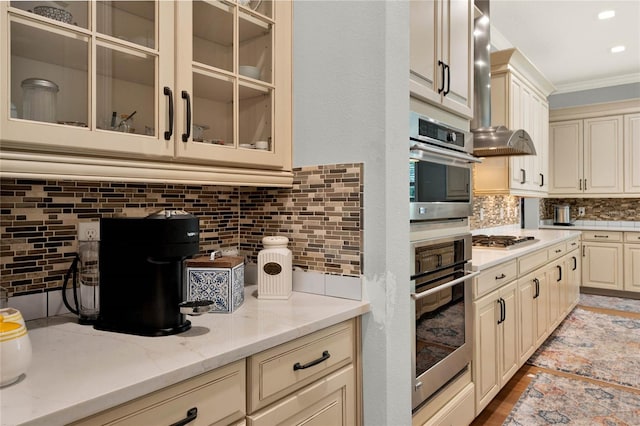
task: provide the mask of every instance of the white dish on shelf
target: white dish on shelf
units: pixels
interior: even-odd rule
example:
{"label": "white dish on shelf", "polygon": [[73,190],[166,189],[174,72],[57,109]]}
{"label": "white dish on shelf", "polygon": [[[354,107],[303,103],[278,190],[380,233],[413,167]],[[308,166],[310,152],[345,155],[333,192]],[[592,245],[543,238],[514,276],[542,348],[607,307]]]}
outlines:
{"label": "white dish on shelf", "polygon": [[251,149],[255,149],[255,146],[252,144],[242,143],[238,145],[240,146],[238,147],[242,148]]}
{"label": "white dish on shelf", "polygon": [[239,73],[240,75],[255,79],[260,79],[261,72],[259,67],[244,65],[240,65],[239,68]]}

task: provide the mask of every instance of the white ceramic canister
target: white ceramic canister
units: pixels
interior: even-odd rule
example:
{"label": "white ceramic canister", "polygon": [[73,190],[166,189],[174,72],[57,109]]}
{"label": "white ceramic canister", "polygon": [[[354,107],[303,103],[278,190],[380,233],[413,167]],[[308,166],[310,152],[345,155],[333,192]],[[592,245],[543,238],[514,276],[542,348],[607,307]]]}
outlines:
{"label": "white ceramic canister", "polygon": [[291,296],[292,290],[292,252],[287,248],[288,238],[283,236],[267,236],[262,239],[264,249],[259,252],[258,257],[258,299],[287,299]]}
{"label": "white ceramic canister", "polygon": [[[23,373],[25,373],[31,362],[32,354],[32,349],[26,326],[22,323],[6,321],[4,316],[0,314],[0,387],[7,386],[17,381]],[[19,316],[22,318],[17,310]]]}

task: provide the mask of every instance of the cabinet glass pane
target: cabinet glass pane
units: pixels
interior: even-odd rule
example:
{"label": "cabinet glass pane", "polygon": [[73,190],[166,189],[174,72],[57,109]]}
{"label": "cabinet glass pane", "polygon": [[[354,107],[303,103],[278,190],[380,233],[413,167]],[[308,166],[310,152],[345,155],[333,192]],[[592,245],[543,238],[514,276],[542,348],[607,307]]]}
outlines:
{"label": "cabinet glass pane", "polygon": [[153,1],[98,1],[96,4],[96,24],[98,32],[150,48],[156,48],[155,26],[156,20],[156,3]]}
{"label": "cabinet glass pane", "polygon": [[78,26],[84,28],[88,28],[88,1],[59,1],[53,2],[31,1],[11,1],[9,5],[27,11],[44,18],[67,24]]}
{"label": "cabinet glass pane", "polygon": [[[156,56],[151,55],[115,46],[99,45],[97,48],[96,69],[97,67],[96,92],[97,125],[100,129],[138,134],[155,135],[156,131],[155,97],[157,92],[155,85]],[[125,120],[134,113],[131,119]]]}
{"label": "cabinet glass pane", "polygon": [[272,25],[269,23],[245,12],[240,12],[239,27],[239,74],[245,77],[251,78],[268,82],[272,82],[272,56],[273,36]]}
{"label": "cabinet glass pane", "polygon": [[243,85],[241,84],[239,88],[239,142],[241,148],[257,149],[265,149],[264,142],[267,142],[266,149],[272,150],[272,122],[273,116],[272,114],[273,90],[260,87],[256,85]]}
{"label": "cabinet glass pane", "polygon": [[202,64],[207,65],[228,71],[233,71],[233,35],[234,7],[221,2],[215,2],[193,1],[193,61]]}
{"label": "cabinet glass pane", "polygon": [[238,2],[241,6],[271,18],[273,17],[272,8],[273,2],[265,0],[238,0]]}
{"label": "cabinet glass pane", "polygon": [[233,112],[234,108],[233,97],[233,78],[222,76],[218,77],[195,72],[193,72],[193,127],[192,137],[194,142],[224,145],[234,145],[233,122]]}
{"label": "cabinet glass pane", "polygon": [[89,41],[87,37],[37,24],[32,25],[12,20],[10,27],[10,73],[11,79],[10,98],[14,117],[30,120],[62,123],[86,127],[88,122],[88,101],[89,97],[88,82],[88,63]]}

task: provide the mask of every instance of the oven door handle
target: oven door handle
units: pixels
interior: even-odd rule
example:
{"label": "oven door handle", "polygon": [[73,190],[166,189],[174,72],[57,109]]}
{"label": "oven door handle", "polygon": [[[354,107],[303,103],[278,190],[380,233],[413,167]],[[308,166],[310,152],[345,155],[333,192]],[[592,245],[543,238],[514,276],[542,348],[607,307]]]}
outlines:
{"label": "oven door handle", "polygon": [[480,274],[480,271],[476,271],[474,272],[470,272],[465,274],[464,276],[446,283],[442,285],[438,286],[420,293],[412,293],[411,296],[412,299],[417,300],[427,297],[440,291],[458,284],[476,276]]}
{"label": "oven door handle", "polygon": [[410,152],[411,156],[417,159],[438,159],[445,164],[450,164],[463,163],[467,164],[472,163],[480,163],[482,160],[471,155],[453,150],[442,149],[437,148],[425,143],[415,142],[417,141],[411,141],[410,148]]}

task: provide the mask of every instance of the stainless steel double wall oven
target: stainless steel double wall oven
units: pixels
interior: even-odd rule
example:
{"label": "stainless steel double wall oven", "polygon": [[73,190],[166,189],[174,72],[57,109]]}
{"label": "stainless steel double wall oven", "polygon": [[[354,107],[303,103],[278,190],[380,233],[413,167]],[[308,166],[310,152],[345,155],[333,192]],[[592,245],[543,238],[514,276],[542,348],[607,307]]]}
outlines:
{"label": "stainless steel double wall oven", "polygon": [[[473,148],[470,132],[453,128],[430,118],[410,113],[410,147],[409,154],[410,176],[410,219],[413,227],[418,226],[427,230],[423,239],[412,239],[410,246],[412,300],[413,314],[411,321],[415,338],[412,353],[413,382],[412,387],[412,407],[414,411],[449,382],[467,369],[472,359],[472,320],[471,287],[472,278],[476,273],[471,272],[471,235],[466,224],[472,213],[472,164],[479,161],[472,156]],[[434,228],[436,237],[430,237],[429,227]],[[466,226],[460,227],[461,218]]]}

